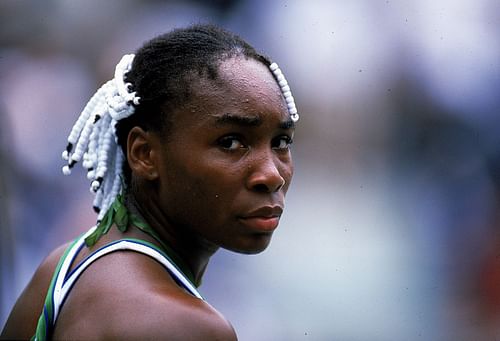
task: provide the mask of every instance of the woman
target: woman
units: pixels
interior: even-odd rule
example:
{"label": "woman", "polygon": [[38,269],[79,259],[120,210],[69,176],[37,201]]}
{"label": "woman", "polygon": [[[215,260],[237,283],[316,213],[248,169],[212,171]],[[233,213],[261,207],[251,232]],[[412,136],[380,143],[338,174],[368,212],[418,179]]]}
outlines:
{"label": "woman", "polygon": [[197,290],[210,257],[221,247],[241,253],[259,253],[267,247],[283,211],[285,197],[293,172],[290,148],[298,115],[287,83],[279,68],[237,36],[211,25],[198,25],[183,29],[178,29],[149,41],[134,55],[126,55],[117,66],[114,79],[105,84],[88,103],[68,138],[69,144],[62,156],[69,161],[63,170],[67,175],[79,160],[87,168],[92,190],[96,193],[94,208],[98,213],[98,225],[72,243],[58,248],[41,265],[14,307],[2,333],[2,338],[28,338],[36,334],[36,339],[159,339],[180,340],[236,340],[236,335],[230,324],[200,296]]}

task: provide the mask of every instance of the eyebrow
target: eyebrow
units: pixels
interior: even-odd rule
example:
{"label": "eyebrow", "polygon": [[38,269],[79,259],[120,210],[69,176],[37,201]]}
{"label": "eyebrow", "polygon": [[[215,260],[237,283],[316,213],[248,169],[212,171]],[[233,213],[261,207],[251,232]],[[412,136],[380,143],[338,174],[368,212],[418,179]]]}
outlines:
{"label": "eyebrow", "polygon": [[[226,125],[235,125],[247,127],[255,127],[259,126],[263,123],[262,119],[258,116],[243,116],[237,115],[230,113],[226,113],[222,115],[215,117],[215,123],[217,126]],[[295,124],[291,118],[287,120],[279,123],[279,129],[290,129],[295,127]]]}
{"label": "eyebrow", "polygon": [[224,125],[234,125],[254,127],[258,126],[262,124],[262,119],[257,116],[241,116],[229,113],[224,114],[216,117],[215,122],[217,126]]}

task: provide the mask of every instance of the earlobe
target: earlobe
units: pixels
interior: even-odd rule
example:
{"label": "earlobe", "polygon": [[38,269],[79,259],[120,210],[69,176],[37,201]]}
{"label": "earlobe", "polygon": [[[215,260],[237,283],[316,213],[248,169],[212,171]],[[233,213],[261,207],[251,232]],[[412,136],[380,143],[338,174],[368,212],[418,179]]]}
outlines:
{"label": "earlobe", "polygon": [[137,126],[131,129],[128,135],[127,142],[127,159],[133,174],[150,181],[156,180],[158,176],[157,165],[157,152],[155,148],[157,148],[156,140],[154,135]]}

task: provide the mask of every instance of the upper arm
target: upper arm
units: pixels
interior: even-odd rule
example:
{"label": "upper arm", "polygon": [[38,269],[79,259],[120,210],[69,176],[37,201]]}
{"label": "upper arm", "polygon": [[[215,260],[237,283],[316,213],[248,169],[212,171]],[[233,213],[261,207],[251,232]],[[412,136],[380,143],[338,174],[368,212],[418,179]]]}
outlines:
{"label": "upper arm", "polygon": [[40,315],[42,311],[45,299],[54,270],[67,245],[64,245],[53,251],[41,264],[38,268],[30,281],[16,302],[2,331],[1,339],[29,339],[34,335],[37,323]]}

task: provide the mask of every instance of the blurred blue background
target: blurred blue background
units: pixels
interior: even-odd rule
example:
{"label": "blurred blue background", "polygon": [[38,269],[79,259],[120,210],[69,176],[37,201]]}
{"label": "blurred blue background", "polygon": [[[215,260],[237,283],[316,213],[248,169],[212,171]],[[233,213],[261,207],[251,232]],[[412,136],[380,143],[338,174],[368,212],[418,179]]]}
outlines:
{"label": "blurred blue background", "polygon": [[269,249],[256,257],[221,251],[213,258],[201,289],[206,298],[232,322],[242,340],[492,340],[500,336],[500,2],[493,0],[399,1],[391,0],[311,1],[218,0],[211,1],[95,0],[49,1],[5,0],[0,2],[0,326],[37,266],[51,249],[90,227],[95,219],[83,170],[70,178],[62,176],[60,155],[73,122],[94,91],[113,75],[114,67],[123,54],[133,52],[142,42],[175,27],[200,22],[213,22],[236,32],[279,63],[292,86],[301,117],[293,147],[296,173],[279,229]]}

